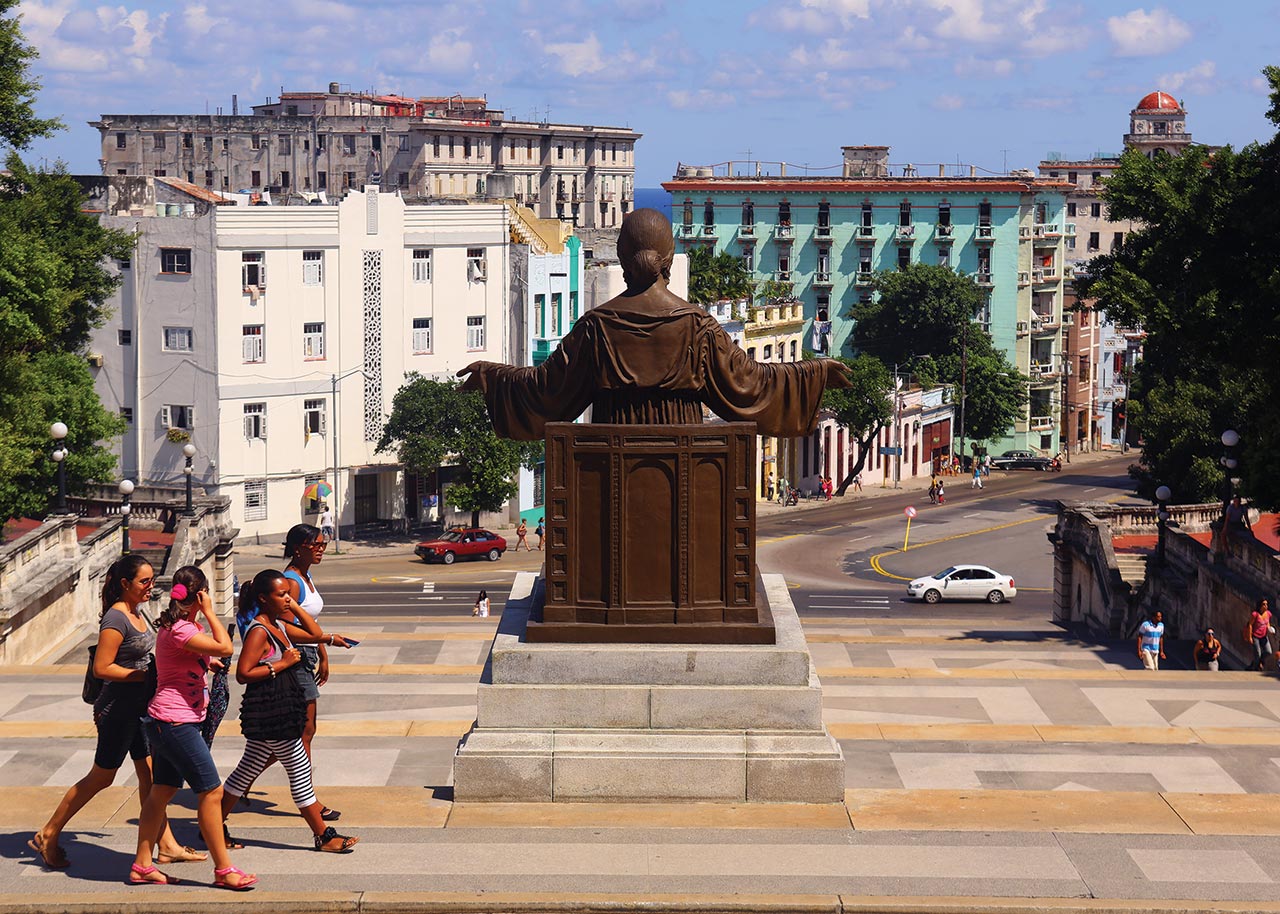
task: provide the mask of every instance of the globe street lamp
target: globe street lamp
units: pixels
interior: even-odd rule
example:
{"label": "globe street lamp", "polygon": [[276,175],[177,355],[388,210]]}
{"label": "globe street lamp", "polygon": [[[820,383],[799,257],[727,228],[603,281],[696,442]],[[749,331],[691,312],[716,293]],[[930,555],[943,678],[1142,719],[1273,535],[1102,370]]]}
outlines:
{"label": "globe street lamp", "polygon": [[184,515],[188,517],[194,516],[192,492],[193,459],[197,451],[194,445],[189,442],[183,446],[182,451],[185,458],[185,465],[183,470],[185,477],[185,493],[186,497]]}
{"label": "globe street lamp", "polygon": [[1166,530],[1170,515],[1168,508],[1168,504],[1173,494],[1168,486],[1162,485],[1155,491],[1155,497],[1158,503],[1157,522],[1158,531],[1157,554],[1157,561],[1163,565],[1165,558],[1165,546]]}
{"label": "globe street lamp", "polygon": [[131,510],[130,499],[136,485],[130,479],[122,479],[117,486],[122,498],[122,503],[120,511],[122,519],[122,554],[129,554],[130,550],[129,529],[129,522]]}
{"label": "globe street lamp", "polygon": [[67,514],[67,497],[66,464],[65,460],[68,455],[68,451],[63,442],[68,433],[68,427],[60,421],[51,424],[49,431],[51,437],[55,442],[55,448],[51,455],[58,467],[57,478],[58,489],[55,513],[60,514]]}
{"label": "globe street lamp", "polygon": [[1236,454],[1236,449],[1240,441],[1240,435],[1233,429],[1228,429],[1221,434],[1220,439],[1224,449],[1224,453],[1220,460],[1220,464],[1224,467],[1226,476],[1224,484],[1225,493],[1224,502],[1224,509],[1233,500],[1235,480],[1233,479],[1234,473],[1238,466],[1238,460]]}

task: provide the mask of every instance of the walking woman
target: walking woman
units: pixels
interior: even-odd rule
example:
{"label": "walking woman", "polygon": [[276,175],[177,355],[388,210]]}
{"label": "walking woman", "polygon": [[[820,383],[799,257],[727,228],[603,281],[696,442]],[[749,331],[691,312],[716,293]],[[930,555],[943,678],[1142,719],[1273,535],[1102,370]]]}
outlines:
{"label": "walking woman", "polygon": [[[133,884],[167,885],[178,882],[158,869],[152,858],[153,838],[164,819],[166,807],[184,782],[198,795],[197,818],[203,839],[213,860],[215,886],[236,890],[248,890],[259,880],[232,865],[221,832],[223,788],[209,749],[202,735],[209,692],[207,675],[211,658],[228,659],[233,651],[231,639],[217,614],[209,594],[207,576],[196,566],[185,566],[175,571],[169,606],[159,617],[156,644],[156,691],[147,707],[146,732],[153,753],[154,784],[141,811],[136,857],[128,879]],[[207,631],[198,620],[202,615]]]}
{"label": "walking woman", "polygon": [[[299,684],[302,656],[294,642],[315,643],[327,637],[306,610],[291,597],[288,579],[278,571],[264,570],[242,588],[237,622],[244,643],[236,668],[236,680],[246,686],[241,708],[241,729],[246,738],[245,755],[228,778],[222,804],[222,817],[228,815],[236,802],[273,760],[280,760],[288,778],[293,801],[313,833],[314,850],[339,853],[351,851],[359,839],[338,834],[322,817],[323,807],[314,794],[311,762],[302,740],[306,717],[305,703]],[[297,625],[286,623],[285,618],[297,619]]]}
{"label": "walking woman", "polygon": [[[324,602],[311,577],[311,568],[322,561],[327,545],[327,539],[317,527],[307,524],[297,524],[287,532],[285,544],[285,556],[289,561],[284,574],[292,600],[304,609],[314,621],[323,612]],[[311,756],[311,746],[317,727],[317,705],[321,687],[328,681],[330,669],[327,647],[336,644],[333,637],[325,636],[324,640],[314,644],[301,642],[299,649],[302,656],[301,668],[298,672],[307,704],[306,723],[301,737],[307,756]],[[321,815],[327,821],[337,820],[342,813],[323,806]],[[339,639],[336,643],[345,646],[345,642]],[[287,616],[285,622],[295,621]]]}
{"label": "walking woman", "polygon": [[486,617],[490,616],[490,601],[486,590],[482,589],[479,593],[478,597],[473,609],[473,616]]}
{"label": "walking woman", "polygon": [[[145,803],[152,788],[152,775],[146,739],[141,722],[155,686],[151,657],[157,640],[138,608],[149,599],[155,576],[151,565],[139,555],[125,555],[110,566],[103,584],[99,633],[94,658],[94,675],[104,683],[92,709],[98,735],[93,766],[88,774],[69,789],[48,821],[28,843],[48,868],[61,869],[71,865],[58,840],[62,831],[74,815],[102,790],[111,785],[126,756],[132,758],[138,782],[140,803]],[[160,860],[165,864],[206,860],[206,855],[177,843],[165,820],[157,830]]]}

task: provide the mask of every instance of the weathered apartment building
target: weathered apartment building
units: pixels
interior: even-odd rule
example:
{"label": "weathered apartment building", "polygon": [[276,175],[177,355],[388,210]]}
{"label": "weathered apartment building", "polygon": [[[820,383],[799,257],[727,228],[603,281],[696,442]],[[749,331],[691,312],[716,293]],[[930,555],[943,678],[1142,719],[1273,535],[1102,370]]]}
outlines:
{"label": "weathered apartment building", "polygon": [[100,131],[102,174],[172,177],[219,192],[264,191],[279,194],[340,195],[369,185],[426,201],[510,198],[533,209],[540,218],[561,218],[584,228],[616,227],[634,204],[635,144],[641,135],[628,128],[509,120],[483,98],[445,97],[410,98],[348,91],[331,82],[326,92],[287,92],[241,116],[236,102],[232,114],[109,114],[90,124]]}

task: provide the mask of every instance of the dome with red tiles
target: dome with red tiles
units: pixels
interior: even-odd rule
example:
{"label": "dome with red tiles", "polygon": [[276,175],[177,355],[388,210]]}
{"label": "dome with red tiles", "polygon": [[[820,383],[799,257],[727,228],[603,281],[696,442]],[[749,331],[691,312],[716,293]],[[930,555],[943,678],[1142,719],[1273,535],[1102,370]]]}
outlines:
{"label": "dome with red tiles", "polygon": [[1181,106],[1177,100],[1167,93],[1156,91],[1144,96],[1135,108],[1139,110],[1156,110],[1181,111]]}

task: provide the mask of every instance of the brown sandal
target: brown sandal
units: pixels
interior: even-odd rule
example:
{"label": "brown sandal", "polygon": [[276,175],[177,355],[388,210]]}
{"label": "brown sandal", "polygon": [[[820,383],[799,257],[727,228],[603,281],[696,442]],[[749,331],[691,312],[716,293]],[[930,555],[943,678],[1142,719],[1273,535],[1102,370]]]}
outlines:
{"label": "brown sandal", "polygon": [[59,845],[55,845],[50,848],[45,841],[42,833],[37,832],[27,843],[28,847],[35,851],[41,858],[44,866],[50,869],[63,869],[68,868],[70,864],[65,852]]}
{"label": "brown sandal", "polygon": [[160,865],[168,865],[177,863],[196,862],[202,862],[208,859],[207,854],[200,852],[189,846],[184,846],[178,854],[173,855],[162,853],[157,853],[156,862]]}

